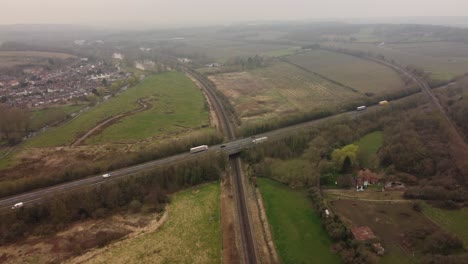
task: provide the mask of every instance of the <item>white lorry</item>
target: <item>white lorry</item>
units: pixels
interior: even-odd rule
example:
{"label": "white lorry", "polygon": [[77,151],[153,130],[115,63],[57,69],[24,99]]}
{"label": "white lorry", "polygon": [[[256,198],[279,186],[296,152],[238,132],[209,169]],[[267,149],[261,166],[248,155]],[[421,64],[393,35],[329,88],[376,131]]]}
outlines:
{"label": "white lorry", "polygon": [[204,151],[208,150],[208,146],[206,145],[202,145],[200,146],[195,147],[191,148],[190,149],[190,153],[195,153]]}

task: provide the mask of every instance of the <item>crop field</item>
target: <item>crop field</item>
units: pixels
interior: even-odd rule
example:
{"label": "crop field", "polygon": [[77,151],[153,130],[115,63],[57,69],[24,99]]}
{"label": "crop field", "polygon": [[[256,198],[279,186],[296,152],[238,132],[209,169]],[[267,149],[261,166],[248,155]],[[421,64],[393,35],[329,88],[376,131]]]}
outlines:
{"label": "crop field", "polygon": [[141,98],[150,107],[144,111],[125,117],[102,131],[96,136],[90,138],[88,142],[93,144],[120,141],[132,141],[144,139],[148,137],[178,131],[191,129],[209,125],[209,112],[206,108],[204,98],[200,90],[183,73],[171,72],[149,77],[136,86],[109,100],[100,104],[72,121],[38,136],[25,143],[25,147],[37,147],[58,146],[71,144],[77,137],[107,118],[137,109],[141,106],[135,102]]}
{"label": "crop field", "polygon": [[418,43],[398,44],[387,44],[383,46],[379,46],[375,44],[356,43],[342,44],[333,43],[328,45],[338,46],[344,48],[371,52],[375,54],[380,54],[392,59],[404,65],[414,65],[422,68],[431,73],[433,79],[442,80],[448,80],[454,77],[468,72],[468,45],[460,43],[444,42],[422,42]]}
{"label": "crop field", "polygon": [[355,57],[343,54],[321,50],[315,50],[309,52],[288,56],[287,59],[293,63],[324,76],[339,83],[353,88],[363,94],[367,93],[376,94],[383,94],[404,89],[404,84],[398,74],[392,70],[380,64]]}
{"label": "crop field", "polygon": [[220,191],[219,182],[209,184],[189,189],[173,195],[170,203],[167,222],[157,231],[133,238],[125,241],[113,247],[112,246],[86,263],[166,263],[221,263],[222,241],[222,237],[220,219],[220,209],[219,199]]}
{"label": "crop field", "polygon": [[46,52],[30,51],[0,51],[0,67],[10,67],[18,65],[33,63],[46,63],[48,58],[55,59],[63,59],[74,58],[74,56],[69,54],[59,53]]}
{"label": "crop field", "polygon": [[264,68],[260,68],[247,72],[239,72],[213,75],[209,77],[217,86],[230,100],[243,122],[253,122],[263,119],[275,118],[295,113],[307,111],[328,109],[337,107],[344,102],[347,102],[364,96],[349,89],[332,83],[316,75],[312,74],[294,66],[284,62],[276,62]]}
{"label": "crop field", "polygon": [[[440,229],[436,225],[423,214],[412,209],[412,204],[403,202],[395,203],[373,202],[368,201],[348,200],[341,199],[329,202],[333,212],[339,215],[344,222],[351,228],[356,227],[369,226],[372,230],[382,241],[383,247],[387,249],[386,253],[390,254],[389,259],[399,259],[398,255],[405,255],[408,260],[412,251],[417,249],[412,247],[407,249],[404,237],[413,231],[423,228],[431,232]],[[404,263],[412,263],[409,260]]]}
{"label": "crop field", "polygon": [[322,226],[320,217],[314,212],[311,203],[304,190],[294,190],[280,183],[267,179],[262,178],[258,180],[260,190],[265,204],[265,208],[269,223],[271,227],[275,245],[282,263],[340,263],[339,256],[331,252],[331,241],[326,232]]}
{"label": "crop field", "polygon": [[465,248],[468,248],[468,230],[466,227],[468,216],[468,208],[463,208],[459,210],[447,210],[436,208],[426,204],[424,204],[423,209],[423,213],[437,223],[458,236],[463,242]]}

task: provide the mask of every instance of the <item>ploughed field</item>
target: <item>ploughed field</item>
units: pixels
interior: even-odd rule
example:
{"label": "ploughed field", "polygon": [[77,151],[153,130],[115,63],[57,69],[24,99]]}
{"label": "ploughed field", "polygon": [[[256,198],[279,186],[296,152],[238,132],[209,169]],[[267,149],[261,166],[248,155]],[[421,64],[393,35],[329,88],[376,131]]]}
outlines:
{"label": "ploughed field", "polygon": [[314,50],[309,52],[288,56],[287,60],[299,66],[324,76],[343,85],[351,88],[362,94],[383,94],[404,89],[404,84],[398,74],[391,69],[378,63],[348,55],[339,53],[322,50]]}

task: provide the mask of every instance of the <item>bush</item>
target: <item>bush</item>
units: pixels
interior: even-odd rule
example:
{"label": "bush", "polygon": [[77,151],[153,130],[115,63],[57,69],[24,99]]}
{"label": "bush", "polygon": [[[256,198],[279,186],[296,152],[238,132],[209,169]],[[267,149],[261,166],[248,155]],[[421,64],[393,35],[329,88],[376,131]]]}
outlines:
{"label": "bush", "polygon": [[459,238],[452,234],[447,233],[442,231],[437,231],[426,238],[424,245],[424,251],[427,253],[435,254],[448,255],[453,252],[459,251],[459,250],[463,249],[463,244]]}

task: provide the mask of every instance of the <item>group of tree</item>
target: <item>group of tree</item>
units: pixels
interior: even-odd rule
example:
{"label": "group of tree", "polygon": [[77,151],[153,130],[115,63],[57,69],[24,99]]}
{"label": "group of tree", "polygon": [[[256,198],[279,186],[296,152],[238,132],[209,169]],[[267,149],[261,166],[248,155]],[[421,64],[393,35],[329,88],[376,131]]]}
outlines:
{"label": "group of tree", "polygon": [[30,124],[30,116],[27,110],[17,108],[4,106],[0,105],[0,142],[5,141],[10,144],[15,144],[21,142],[22,138],[27,134]]}
{"label": "group of tree", "polygon": [[241,70],[249,70],[257,68],[264,67],[266,62],[264,58],[258,55],[254,55],[256,56],[250,56],[245,58],[243,57],[236,57],[230,60],[226,63],[229,66],[236,66]]}

